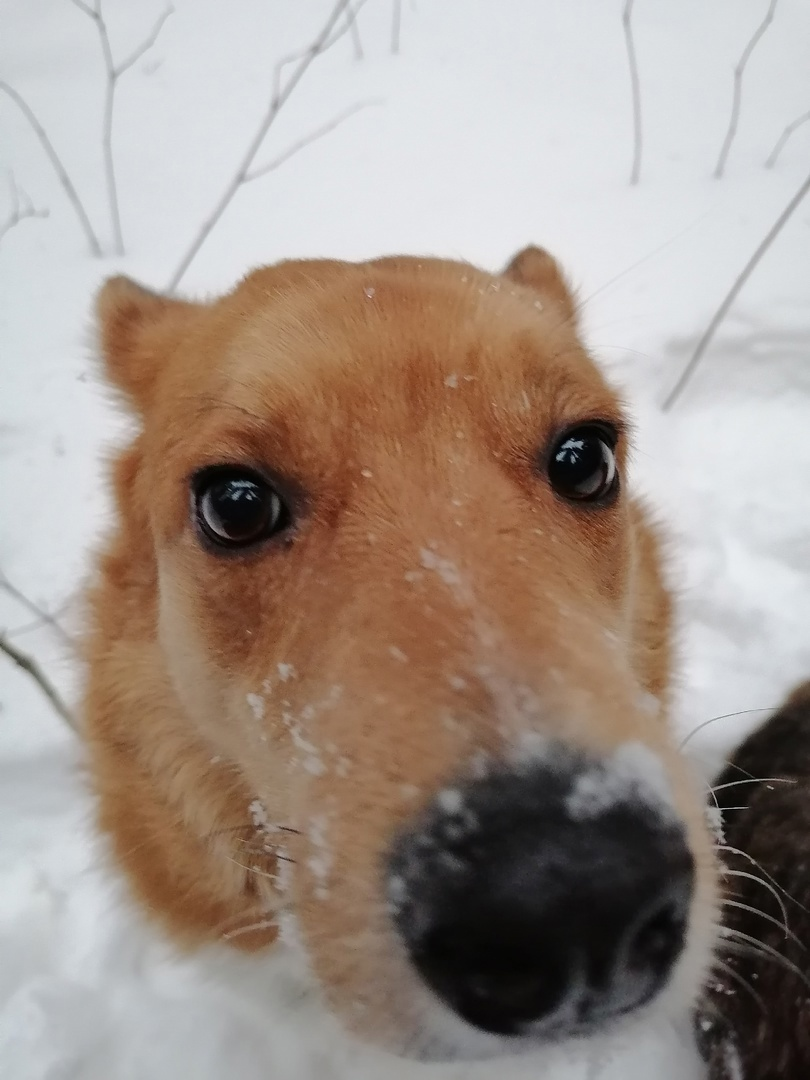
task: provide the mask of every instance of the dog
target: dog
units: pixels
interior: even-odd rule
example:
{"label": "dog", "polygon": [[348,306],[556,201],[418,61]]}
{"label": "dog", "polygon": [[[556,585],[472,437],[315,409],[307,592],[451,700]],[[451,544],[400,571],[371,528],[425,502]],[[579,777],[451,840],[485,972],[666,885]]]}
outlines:
{"label": "dog", "polygon": [[713,787],[713,800],[723,819],[724,894],[723,936],[718,959],[697,1024],[698,1040],[709,1066],[711,1080],[799,1080],[810,1075],[810,873],[807,856],[810,839],[810,681],[797,688],[780,709],[738,749]]}
{"label": "dog", "polygon": [[133,894],[180,948],[221,941],[248,953],[302,956],[312,989],[354,1039],[416,1062],[475,1062],[543,1051],[655,1016],[680,1016],[692,1007],[711,963],[718,911],[717,865],[702,788],[670,734],[671,609],[656,531],[627,484],[630,432],[624,410],[578,337],[576,302],[554,258],[530,246],[497,275],[453,261],[396,256],[367,262],[289,261],[254,271],[224,298],[202,304],[155,294],[122,277],[105,284],[97,304],[104,369],[138,426],[114,465],[116,523],[91,587],[84,714],[99,821]]}

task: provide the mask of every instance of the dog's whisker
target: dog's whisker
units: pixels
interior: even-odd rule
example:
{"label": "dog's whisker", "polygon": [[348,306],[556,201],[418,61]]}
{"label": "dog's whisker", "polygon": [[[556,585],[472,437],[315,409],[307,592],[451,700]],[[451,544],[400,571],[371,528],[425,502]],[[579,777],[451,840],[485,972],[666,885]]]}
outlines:
{"label": "dog's whisker", "polygon": [[197,401],[205,405],[212,405],[218,408],[224,408],[236,411],[243,415],[248,417],[260,424],[264,426],[266,419],[253,412],[245,407],[229,401],[210,395],[199,393],[191,395],[187,395],[179,399],[185,401]]}
{"label": "dog's whisker", "polygon": [[725,783],[720,785],[711,787],[708,791],[713,795],[718,792],[743,785],[781,783],[790,785],[794,785],[798,782],[794,779],[781,777],[768,777],[760,778],[754,777]]}
{"label": "dog's whisker", "polygon": [[754,954],[764,958],[769,958],[800,979],[805,986],[810,990],[810,978],[792,961],[770,945],[751,935],[730,927],[722,926],[719,931],[725,946],[731,950],[747,948]]}
{"label": "dog's whisker", "polygon": [[[260,831],[252,823],[246,822],[240,823],[242,824],[221,828],[213,831],[208,834],[211,837],[235,833],[254,833]],[[302,835],[302,831],[290,826],[274,823],[270,823],[266,826],[262,827],[264,831],[271,833],[277,831],[295,835]]]}
{"label": "dog's whisker", "polygon": [[802,950],[806,951],[806,947],[802,941],[789,928],[786,923],[780,921],[773,916],[751,905],[746,904],[734,899],[727,898],[722,901],[722,905],[745,911],[758,916],[776,926],[784,932],[785,937],[794,941]]}
{"label": "dog's whisker", "polygon": [[[224,856],[232,863],[247,872],[272,881],[274,884],[277,883],[277,875],[256,866],[245,864],[231,856]],[[289,863],[294,864],[295,860],[280,854],[273,853],[272,858]]]}
{"label": "dog's whisker", "polygon": [[[715,845],[715,850],[727,852],[745,858],[762,874],[767,881],[785,897],[806,913],[810,915],[810,910],[793,896],[776,881],[752,855],[731,845],[719,843]],[[741,871],[724,868],[722,873],[733,875],[744,876]],[[762,880],[755,877],[754,880]]]}
{"label": "dog's whisker", "polygon": [[723,872],[724,876],[730,876],[737,877],[753,881],[767,889],[771,894],[779,906],[783,916],[783,920],[786,925],[788,921],[787,909],[776,888],[766,880],[755,875],[749,872],[724,868]]}
{"label": "dog's whisker", "polygon": [[744,976],[734,968],[732,964],[716,956],[713,961],[714,966],[720,970],[725,976],[746,990],[756,1002],[764,1015],[767,1015],[767,1010],[764,999],[758,993]]}
{"label": "dog's whisker", "polygon": [[773,708],[756,708],[736,711],[718,715],[710,718],[704,721],[691,730],[682,740],[679,745],[679,749],[682,750],[687,746],[694,736],[711,725],[719,721],[757,713],[770,713],[774,711]]}
{"label": "dog's whisker", "polygon": [[278,929],[278,922],[277,918],[264,918],[240,927],[235,928],[234,930],[221,933],[220,938],[225,941],[230,941],[245,935],[267,929]]}
{"label": "dog's whisker", "polygon": [[286,905],[282,905],[270,907],[265,903],[257,904],[247,910],[243,910],[234,913],[219,922],[212,927],[212,932],[217,938],[221,938],[223,932],[231,925],[235,923],[242,923],[246,918],[263,919],[287,910]]}

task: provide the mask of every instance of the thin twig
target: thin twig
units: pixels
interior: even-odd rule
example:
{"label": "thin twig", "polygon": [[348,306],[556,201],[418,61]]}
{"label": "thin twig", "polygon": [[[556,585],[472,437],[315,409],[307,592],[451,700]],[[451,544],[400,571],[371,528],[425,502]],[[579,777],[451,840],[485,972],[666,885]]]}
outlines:
{"label": "thin twig", "polygon": [[775,165],[780,154],[784,146],[795,131],[804,124],[810,121],[810,111],[808,111],[786,126],[786,127],[765,162],[765,167],[771,168]]}
{"label": "thin twig", "polygon": [[364,52],[357,22],[357,14],[350,2],[347,8],[347,18],[349,22],[349,30],[351,35],[354,50],[355,60],[359,62],[364,59]]}
{"label": "thin twig", "polygon": [[242,183],[247,183],[264,176],[273,171],[290,159],[302,150],[331,132],[341,125],[346,119],[376,103],[372,101],[366,101],[355,105],[345,110],[323,125],[292,144],[281,154],[265,164],[247,172]]}
{"label": "thin twig", "polygon": [[720,179],[723,175],[728,158],[737,130],[741,106],[742,86],[743,75],[747,64],[754,50],[773,20],[778,0],[769,0],[768,10],[762,22],[756,30],[746,46],[734,70],[734,76],[732,106],[728,127],[714,172],[714,177]]}
{"label": "thin twig", "polygon": [[0,81],[0,90],[10,97],[22,112],[32,128],[50,161],[59,181],[75,212],[93,255],[102,256],[101,246],[80,198],[62,162],[45,130],[27,103],[17,91],[4,81]]}
{"label": "thin twig", "polygon": [[401,21],[402,5],[401,0],[393,0],[392,24],[391,45],[391,51],[393,55],[398,55],[400,51],[400,41]]}
{"label": "thin twig", "polygon": [[662,411],[667,412],[679,397],[706,351],[720,325],[739,294],[760,261],[810,190],[810,175],[809,175],[774,223],[738,276],[707,327],[696,348],[676,383],[662,404]]}
{"label": "thin twig", "polygon": [[625,0],[622,18],[631,82],[633,118],[634,146],[633,157],[630,180],[630,185],[636,185],[640,178],[643,140],[642,125],[640,82],[632,28],[632,15],[634,0]]}
{"label": "thin twig", "polygon": [[72,638],[54,616],[36,603],[14,586],[2,571],[0,571],[0,587],[31,613],[37,617],[40,622],[48,625],[60,637],[64,644],[73,647],[74,643]]}
{"label": "thin twig", "polygon": [[43,219],[49,217],[48,209],[37,210],[30,199],[24,191],[18,187],[14,179],[13,173],[9,173],[9,181],[12,209],[5,222],[0,227],[0,242],[6,234],[18,225],[21,221],[34,218]]}
{"label": "thin twig", "polygon": [[70,0],[74,5],[93,21],[98,32],[106,74],[106,81],[102,125],[102,143],[105,177],[115,253],[122,256],[125,252],[120,216],[120,211],[112,141],[115,95],[119,78],[128,70],[154,45],[163,26],[173,11],[172,7],[167,8],[158,19],[144,41],[123,61],[116,65],[113,58],[107,25],[102,13],[102,0],[96,0],[92,8],[81,0]]}
{"label": "thin twig", "polygon": [[[253,162],[270,128],[281,110],[315,59],[326,51],[348,31],[352,20],[346,21],[336,30],[350,0],[338,0],[322,28],[310,46],[303,51],[284,58],[277,63],[274,70],[273,91],[265,112],[235,171],[174,272],[167,287],[170,292],[176,288],[201,248],[229,205],[240,186],[245,183]],[[295,65],[286,82],[282,80],[283,69],[291,64]],[[362,4],[355,7],[355,17]]]}
{"label": "thin twig", "polygon": [[116,75],[119,77],[131,68],[149,49],[153,47],[165,23],[174,12],[174,8],[168,7],[157,20],[151,32],[140,46],[126,59],[120,62],[116,67]]}
{"label": "thin twig", "polygon": [[3,633],[0,633],[0,651],[33,679],[59,715],[75,733],[79,734],[79,727],[75,718],[56,689],[40,667],[36,660],[16,648]]}

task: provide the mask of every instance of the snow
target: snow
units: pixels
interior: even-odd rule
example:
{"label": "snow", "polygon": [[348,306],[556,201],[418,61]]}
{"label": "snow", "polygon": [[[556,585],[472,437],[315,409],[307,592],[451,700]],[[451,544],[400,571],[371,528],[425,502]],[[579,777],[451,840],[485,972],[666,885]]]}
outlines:
{"label": "snow", "polygon": [[433,550],[436,546],[435,542],[429,547],[420,549],[420,562],[423,568],[435,572],[446,586],[459,591],[463,583],[459,570],[451,560],[442,557]]}
{"label": "snow", "polygon": [[246,694],[246,702],[250,709],[255,720],[260,721],[263,719],[265,710],[265,702],[263,696],[253,693]]}
{"label": "snow", "polygon": [[636,741],[620,745],[611,756],[596,764],[588,766],[576,779],[565,801],[566,812],[573,821],[586,821],[595,819],[618,806],[640,801],[650,808],[651,812],[666,820],[672,818],[673,800],[671,788],[661,760],[651,749]]}
{"label": "snow", "polygon": [[[810,4],[784,0],[746,68],[739,132],[722,182],[710,178],[729,117],[733,66],[764,13],[764,0],[691,0],[633,8],[645,130],[641,184],[630,187],[631,117],[620,0],[519,0],[403,3],[400,56],[389,54],[392,4],[369,0],[357,17],[365,58],[355,61],[348,36],[315,63],[278,116],[258,165],[357,101],[370,104],[266,177],[242,187],[181,284],[194,295],[227,288],[252,265],[297,255],[361,258],[397,251],[433,253],[497,268],[530,240],[560,256],[584,300],[583,327],[591,347],[624,391],[638,423],[635,479],[668,529],[671,575],[678,591],[682,668],[676,711],[683,733],[719,715],[687,744],[709,769],[810,669],[810,444],[806,437],[810,387],[810,201],[802,205],[744,289],[682,400],[665,416],[658,407],[733,279],[808,171],[810,124],[796,131],[773,170],[762,164],[786,125],[806,111]],[[80,591],[107,521],[106,451],[129,427],[96,376],[90,301],[103,277],[123,271],[154,287],[164,286],[234,169],[264,109],[275,59],[311,42],[329,7],[321,0],[177,0],[157,43],[119,82],[113,133],[127,257],[93,259],[38,143],[12,102],[0,95],[0,164],[48,217],[24,220],[0,238],[0,463],[4,508],[0,516],[0,570],[75,632],[81,616]],[[182,958],[131,909],[96,837],[77,743],[25,676],[0,657],[0,1074],[4,1080],[117,1080],[307,1078],[483,1078],[493,1070],[392,1065],[335,1034],[318,1003],[300,1000],[301,987],[286,957],[248,961],[224,948]],[[96,35],[86,16],[64,0],[3,0],[0,69],[45,124],[108,245],[100,142],[102,71]],[[697,1076],[688,1037],[667,1027],[545,1062],[542,1073],[557,1080]],[[75,701],[79,668],[74,650],[45,627],[14,635],[15,644],[35,655],[65,695]],[[161,0],[106,0],[114,53],[127,56],[163,9]],[[0,626],[30,627],[31,613],[1,592]],[[538,1075],[529,1063],[502,1070],[511,1077]]]}

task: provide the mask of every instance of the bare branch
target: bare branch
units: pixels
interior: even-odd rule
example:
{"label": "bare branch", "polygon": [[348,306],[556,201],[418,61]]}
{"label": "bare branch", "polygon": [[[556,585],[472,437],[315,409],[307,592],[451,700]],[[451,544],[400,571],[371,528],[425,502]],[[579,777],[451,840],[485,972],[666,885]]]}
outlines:
{"label": "bare branch", "polygon": [[244,177],[243,183],[247,183],[264,176],[275,170],[305,148],[327,135],[338,127],[351,116],[377,103],[373,101],[366,101],[353,106],[345,110],[334,118],[292,144],[280,155],[261,166],[246,173]]}
{"label": "bare branch", "polygon": [[4,653],[7,657],[34,680],[59,715],[76,734],[80,734],[79,726],[75,718],[56,689],[37,662],[31,657],[17,649],[7,638],[4,633],[0,633],[0,652]]}
{"label": "bare branch", "polygon": [[808,176],[758,246],[733,284],[702,336],[694,352],[675,385],[662,404],[662,411],[669,411],[680,395],[697,367],[713,338],[715,333],[737,297],[764,255],[787,223],[797,208],[810,191],[810,176]]}
{"label": "bare branch", "polygon": [[391,54],[398,55],[400,51],[400,41],[401,23],[402,5],[401,0],[393,0],[392,20],[391,41]]}
{"label": "bare branch", "polygon": [[737,130],[741,106],[742,86],[743,75],[747,64],[754,50],[773,20],[778,0],[769,0],[768,10],[763,20],[746,46],[734,70],[734,78],[732,107],[727,131],[714,172],[714,177],[720,179],[723,175],[728,158]]}
{"label": "bare branch", "polygon": [[102,252],[101,246],[78,194],[64,166],[47,134],[28,104],[16,90],[4,81],[0,81],[0,90],[13,100],[28,121],[50,161],[59,181],[75,212],[93,255],[101,256]]}
{"label": "bare branch", "polygon": [[9,181],[12,209],[7,219],[0,227],[0,241],[23,220],[36,218],[43,219],[49,217],[48,209],[37,210],[25,192],[18,188],[12,174],[10,173]]}
{"label": "bare branch", "polygon": [[91,9],[80,0],[70,0],[74,5],[91,18],[98,32],[106,74],[106,82],[102,126],[102,147],[107,195],[113,234],[114,252],[119,255],[124,254],[124,243],[121,227],[112,143],[112,130],[115,92],[117,79],[107,28],[101,12],[101,0],[97,0],[95,9]]}
{"label": "bare branch", "polygon": [[349,23],[349,31],[351,35],[354,49],[355,60],[360,61],[364,59],[364,52],[357,22],[357,14],[350,2],[347,8],[347,16]]}
{"label": "bare branch", "polygon": [[810,121],[810,110],[799,117],[791,123],[787,125],[765,162],[766,168],[771,168],[775,165],[780,154],[785,145],[794,132],[804,124]]}
{"label": "bare branch", "polygon": [[121,223],[112,140],[115,97],[118,79],[138,61],[154,44],[164,24],[174,10],[170,7],[161,15],[144,41],[127,59],[116,65],[113,58],[107,25],[102,13],[102,0],[95,0],[95,7],[91,8],[81,0],[70,1],[94,22],[98,33],[106,75],[102,128],[102,146],[107,194],[112,228],[115,253],[122,256],[125,252]]}
{"label": "bare branch", "polygon": [[[348,31],[352,20],[344,20],[340,28],[336,29],[349,4],[349,0],[337,0],[327,20],[310,46],[301,52],[284,58],[275,65],[272,95],[264,114],[235,171],[177,267],[167,287],[170,292],[176,288],[201,248],[229,205],[240,186],[246,182],[249,171],[265,137],[282,108],[315,59],[329,48]],[[285,82],[282,77],[283,69],[292,63],[295,67]],[[363,2],[355,8],[355,17]]]}
{"label": "bare branch", "polygon": [[150,33],[141,45],[125,60],[119,63],[115,69],[116,77],[119,77],[133,66],[155,43],[165,23],[174,12],[174,8],[168,7],[158,19]]}
{"label": "bare branch", "polygon": [[643,141],[640,82],[632,26],[632,15],[634,0],[625,0],[622,18],[631,82],[633,118],[634,146],[633,157],[630,180],[630,185],[636,185],[640,178]]}
{"label": "bare branch", "polygon": [[71,0],[71,3],[89,17],[94,19],[98,18],[99,14],[98,8],[92,8],[80,0]]}
{"label": "bare branch", "polygon": [[47,624],[61,639],[64,643],[72,647],[74,643],[72,638],[54,616],[43,608],[14,586],[2,571],[0,571],[0,587],[31,613],[37,617],[41,624]]}

